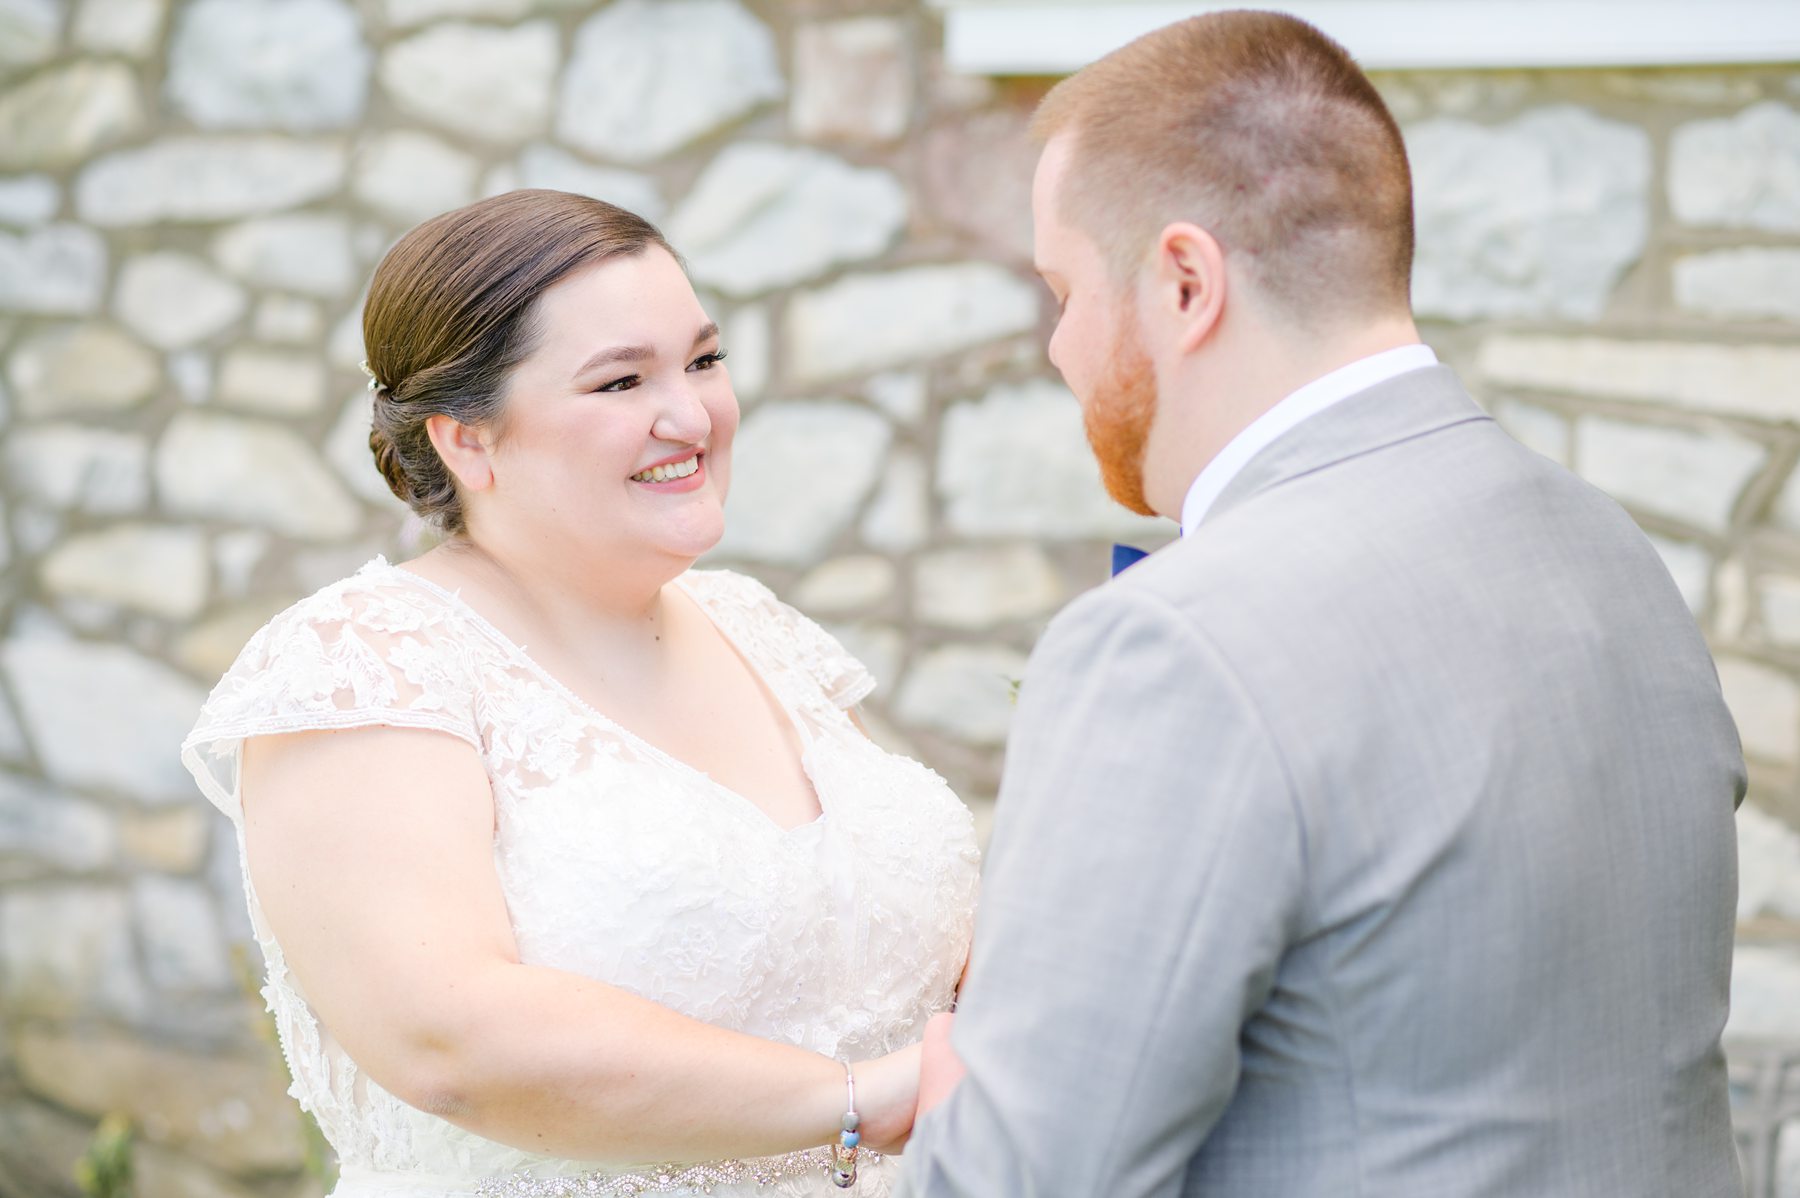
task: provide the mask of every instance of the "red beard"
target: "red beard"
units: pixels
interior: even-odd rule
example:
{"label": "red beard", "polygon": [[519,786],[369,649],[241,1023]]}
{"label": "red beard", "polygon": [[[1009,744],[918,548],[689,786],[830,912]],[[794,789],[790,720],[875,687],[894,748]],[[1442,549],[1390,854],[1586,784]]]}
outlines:
{"label": "red beard", "polygon": [[1153,365],[1137,339],[1135,313],[1127,312],[1121,322],[1104,376],[1095,383],[1090,401],[1082,408],[1086,436],[1099,464],[1104,487],[1115,502],[1141,515],[1156,516],[1144,494],[1144,457],[1158,398]]}

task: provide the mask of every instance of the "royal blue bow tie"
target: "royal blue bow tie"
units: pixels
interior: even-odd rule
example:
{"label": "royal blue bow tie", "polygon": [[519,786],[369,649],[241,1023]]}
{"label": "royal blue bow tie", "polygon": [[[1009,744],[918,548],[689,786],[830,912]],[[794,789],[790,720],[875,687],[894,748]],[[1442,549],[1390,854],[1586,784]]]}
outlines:
{"label": "royal blue bow tie", "polygon": [[1131,546],[1122,544],[1115,544],[1112,549],[1112,557],[1111,572],[1115,577],[1123,571],[1149,555],[1147,551]]}

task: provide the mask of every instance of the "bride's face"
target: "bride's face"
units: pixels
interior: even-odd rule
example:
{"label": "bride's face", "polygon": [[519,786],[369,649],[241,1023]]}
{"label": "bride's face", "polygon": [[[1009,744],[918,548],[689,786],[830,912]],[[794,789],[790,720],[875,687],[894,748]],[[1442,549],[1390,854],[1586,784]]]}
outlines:
{"label": "bride's face", "polygon": [[549,552],[591,555],[587,560],[621,562],[652,554],[685,563],[709,550],[720,538],[738,408],[724,364],[717,326],[703,310],[683,271],[666,251],[653,246],[635,255],[607,260],[573,274],[542,294],[537,311],[541,340],[511,378],[499,437],[489,453],[494,485],[480,498],[513,536],[530,536]]}

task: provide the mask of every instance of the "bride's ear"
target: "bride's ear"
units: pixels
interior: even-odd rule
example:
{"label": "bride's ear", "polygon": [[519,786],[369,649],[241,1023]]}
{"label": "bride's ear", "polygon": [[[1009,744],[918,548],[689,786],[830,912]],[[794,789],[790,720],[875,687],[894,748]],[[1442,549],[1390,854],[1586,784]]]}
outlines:
{"label": "bride's ear", "polygon": [[1160,320],[1173,331],[1180,352],[1192,352],[1204,341],[1218,322],[1223,309],[1226,286],[1224,252],[1210,232],[1190,222],[1175,222],[1164,228],[1157,242],[1150,285]]}
{"label": "bride's ear", "polygon": [[482,491],[492,487],[494,480],[491,458],[491,446],[478,429],[460,422],[445,414],[435,414],[426,419],[426,430],[434,448],[461,487],[472,492]]}

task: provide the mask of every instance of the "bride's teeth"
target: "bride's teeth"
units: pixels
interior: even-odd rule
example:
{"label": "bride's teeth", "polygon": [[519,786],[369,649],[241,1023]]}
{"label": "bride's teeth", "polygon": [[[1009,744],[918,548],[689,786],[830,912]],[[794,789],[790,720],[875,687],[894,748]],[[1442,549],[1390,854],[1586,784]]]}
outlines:
{"label": "bride's teeth", "polygon": [[690,476],[698,471],[698,455],[683,462],[650,468],[631,477],[634,481],[645,482],[656,482],[673,481]]}

